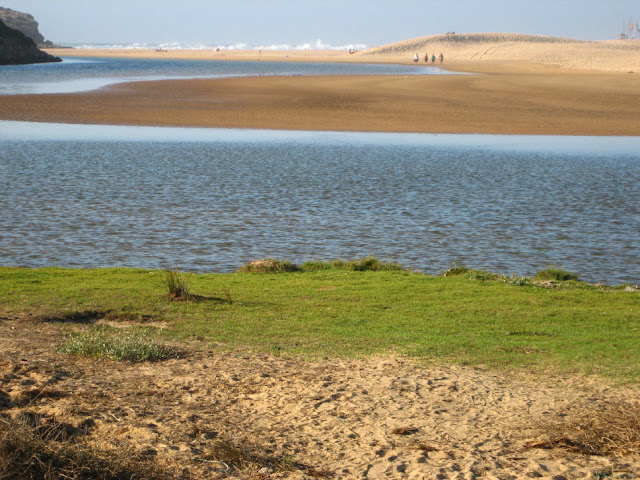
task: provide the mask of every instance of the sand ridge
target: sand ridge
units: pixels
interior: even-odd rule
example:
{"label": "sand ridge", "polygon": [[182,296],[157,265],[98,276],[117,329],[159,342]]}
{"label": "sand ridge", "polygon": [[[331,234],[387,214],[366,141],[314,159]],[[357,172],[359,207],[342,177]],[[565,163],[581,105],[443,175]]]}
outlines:
{"label": "sand ridge", "polygon": [[411,56],[417,52],[422,63],[425,53],[438,57],[442,52],[448,62],[471,64],[480,69],[485,66],[497,63],[546,65],[565,69],[633,73],[640,73],[640,40],[585,41],[545,36],[502,33],[470,33],[426,36],[368,50],[362,53],[363,57],[390,61]]}
{"label": "sand ridge", "polygon": [[128,83],[79,94],[0,96],[0,118],[8,120],[73,123],[309,130],[377,131],[396,132],[578,135],[640,135],[640,84],[635,76],[626,74],[540,72],[536,73],[496,73],[488,75],[254,77]]}

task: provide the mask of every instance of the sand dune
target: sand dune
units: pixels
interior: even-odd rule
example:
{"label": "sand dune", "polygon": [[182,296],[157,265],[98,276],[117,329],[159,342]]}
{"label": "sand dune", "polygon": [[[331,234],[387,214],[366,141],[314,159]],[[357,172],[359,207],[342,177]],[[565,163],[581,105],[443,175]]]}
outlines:
{"label": "sand dune", "polygon": [[408,61],[416,52],[423,59],[425,53],[439,55],[441,51],[445,55],[446,63],[459,62],[480,64],[509,62],[542,64],[574,69],[620,72],[640,72],[640,40],[583,41],[563,38],[531,35],[492,33],[474,33],[472,34],[452,34],[428,36],[408,40],[372,49],[362,52],[361,57],[375,59],[375,61]]}

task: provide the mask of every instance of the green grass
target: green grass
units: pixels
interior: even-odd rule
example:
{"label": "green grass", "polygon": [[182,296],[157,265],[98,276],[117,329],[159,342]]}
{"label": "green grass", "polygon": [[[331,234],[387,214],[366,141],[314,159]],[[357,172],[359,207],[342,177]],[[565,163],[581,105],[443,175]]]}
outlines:
{"label": "green grass", "polygon": [[59,348],[61,352],[65,353],[88,356],[105,357],[113,360],[146,361],[162,360],[176,356],[176,352],[171,348],[158,344],[155,339],[151,338],[149,331],[137,329],[115,329],[103,326],[89,327],[82,331],[70,334]]}
{"label": "green grass", "polygon": [[[515,278],[481,272],[434,277],[403,270],[362,271],[327,268],[288,273],[183,274],[198,302],[170,302],[166,295],[165,272],[130,269],[75,270],[54,268],[38,269],[0,268],[0,317],[23,315],[50,321],[85,318],[88,323],[97,318],[166,322],[169,326],[161,332],[175,339],[194,337],[209,340],[223,348],[300,355],[312,358],[340,356],[350,357],[390,353],[411,355],[429,362],[480,365],[510,369],[524,368],[543,371],[594,373],[634,381],[640,380],[640,295],[637,291],[589,285],[582,282],[559,282],[552,288],[536,285],[532,279]],[[233,297],[233,303],[218,300],[224,291]]]}

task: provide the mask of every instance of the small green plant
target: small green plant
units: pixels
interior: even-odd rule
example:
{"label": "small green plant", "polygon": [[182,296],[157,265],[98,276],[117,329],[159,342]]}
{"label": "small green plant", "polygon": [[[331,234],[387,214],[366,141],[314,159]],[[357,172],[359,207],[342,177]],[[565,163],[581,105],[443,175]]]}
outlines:
{"label": "small green plant", "polygon": [[275,259],[266,258],[261,260],[255,260],[249,263],[242,265],[238,270],[239,273],[280,273],[297,272],[301,268],[291,262]]}
{"label": "small green plant", "polygon": [[552,266],[537,272],[534,278],[537,280],[546,281],[579,281],[579,275],[567,271],[561,268]]}
{"label": "small green plant", "polygon": [[467,273],[467,277],[472,280],[487,281],[499,280],[501,277],[501,275],[494,273],[482,270],[469,270]]}
{"label": "small green plant", "polygon": [[469,268],[465,266],[455,266],[450,268],[443,273],[443,276],[465,276],[472,280],[486,281],[493,280],[499,280],[502,276],[494,273],[483,270],[478,270]]}
{"label": "small green plant", "polygon": [[148,330],[136,330],[114,329],[103,326],[94,326],[83,331],[71,334],[59,349],[64,353],[91,356],[105,357],[114,360],[147,361],[161,360],[176,356],[176,352],[172,349],[158,344],[149,335]]}
{"label": "small green plant", "polygon": [[455,276],[464,275],[470,272],[472,270],[465,266],[458,266],[454,265],[454,266],[450,268],[443,273],[443,276]]}
{"label": "small green plant", "polygon": [[523,286],[530,285],[531,283],[531,279],[526,277],[520,277],[516,275],[518,274],[513,274],[513,275],[509,277],[505,276],[503,278],[504,283],[505,283],[516,286]]}
{"label": "small green plant", "polygon": [[182,274],[178,270],[175,269],[166,271],[165,282],[168,292],[168,297],[173,300],[186,301],[194,299],[194,296],[189,292],[186,280]]}
{"label": "small green plant", "polygon": [[402,266],[396,263],[380,260],[374,256],[370,256],[360,260],[353,260],[348,263],[347,269],[355,271],[397,271],[406,270]]}

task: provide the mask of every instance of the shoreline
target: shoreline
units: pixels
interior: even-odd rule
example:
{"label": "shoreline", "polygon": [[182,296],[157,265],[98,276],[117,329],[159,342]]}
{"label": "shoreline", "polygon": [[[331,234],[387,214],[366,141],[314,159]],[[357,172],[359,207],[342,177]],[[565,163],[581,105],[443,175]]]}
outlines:
{"label": "shoreline", "polygon": [[[453,72],[476,73],[472,75],[246,77],[150,81],[113,84],[97,90],[74,93],[0,96],[0,119],[35,122],[187,127],[325,131],[603,136],[640,136],[640,83],[636,74],[628,73],[618,65],[633,65],[640,56],[640,43],[582,42],[537,42],[536,38],[520,44],[502,43],[490,35],[458,36],[464,40],[454,45],[446,36],[413,40],[362,52],[305,50],[299,51],[254,51],[170,50],[162,53],[151,49],[134,50],[54,49],[48,53],[80,57],[145,58],[258,61],[351,62],[413,64],[412,51],[429,43],[432,52],[442,48],[446,53],[442,67]],[[585,49],[593,49],[600,56],[607,54],[610,58],[599,71],[583,58]],[[566,66],[556,60],[564,55]],[[582,69],[570,68],[582,64]]]}
{"label": "shoreline", "polygon": [[[528,139],[550,139],[555,142],[559,139],[606,139],[619,141],[624,138],[633,142],[634,147],[639,135],[563,135],[491,133],[453,133],[386,131],[328,130],[279,129],[269,128],[219,127],[177,126],[155,125],[138,125],[95,123],[84,123],[8,120],[0,119],[0,127],[7,126],[15,133],[15,128],[26,128],[49,129],[45,135],[33,134],[37,140],[53,138],[54,131],[59,128],[69,128],[62,133],[72,132],[77,133],[78,129],[99,129],[106,128],[127,129],[132,128],[146,130],[147,136],[143,134],[143,138],[155,139],[160,138],[153,135],[154,130],[165,133],[170,132],[178,132],[189,139],[197,138],[208,139],[207,135],[211,132],[219,131],[244,136],[250,133],[259,133],[263,135],[315,135],[319,134],[334,135],[392,135],[425,136],[429,138],[454,139],[460,137],[491,137],[509,139],[517,138]],[[106,139],[111,134],[106,130],[100,130]],[[91,130],[91,135],[98,135],[98,131]],[[492,143],[480,143],[483,147]],[[25,140],[25,136],[18,139]]]}

